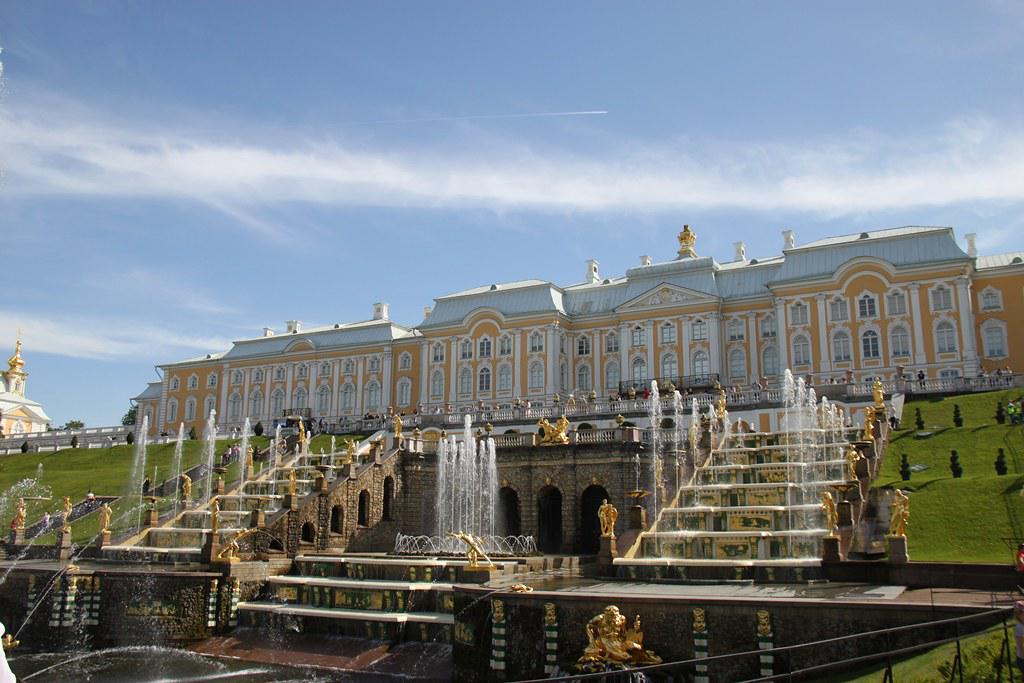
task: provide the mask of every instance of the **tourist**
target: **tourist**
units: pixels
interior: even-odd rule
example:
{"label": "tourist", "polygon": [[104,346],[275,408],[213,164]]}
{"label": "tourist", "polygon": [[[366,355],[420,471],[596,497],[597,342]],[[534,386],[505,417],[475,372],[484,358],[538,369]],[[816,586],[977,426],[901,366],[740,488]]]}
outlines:
{"label": "tourist", "polygon": [[917,374],[917,378],[919,386],[923,389],[925,385],[926,376],[924,370],[919,370]]}
{"label": "tourist", "polygon": [[43,532],[48,530],[51,522],[51,518],[50,514],[47,510],[42,517],[42,528]]}
{"label": "tourist", "polygon": [[91,489],[87,492],[86,497],[86,501],[90,503],[96,502],[95,501],[96,497],[93,491]]}

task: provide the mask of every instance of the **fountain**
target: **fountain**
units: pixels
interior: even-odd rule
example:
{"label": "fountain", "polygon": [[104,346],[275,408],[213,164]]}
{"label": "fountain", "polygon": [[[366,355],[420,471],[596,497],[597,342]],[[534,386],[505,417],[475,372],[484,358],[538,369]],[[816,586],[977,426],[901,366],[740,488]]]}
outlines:
{"label": "fountain", "polygon": [[213,495],[214,487],[214,472],[217,429],[216,424],[216,410],[211,409],[208,416],[204,436],[206,449],[207,479],[207,487],[205,501],[208,504]]}
{"label": "fountain", "polygon": [[[184,429],[184,423],[180,422],[176,439],[173,460],[173,464],[175,475],[175,489],[180,486],[182,478],[183,443],[185,434]],[[176,514],[178,511],[178,505],[180,501],[176,500],[174,509]]]}
{"label": "fountain", "polygon": [[[130,487],[129,491],[129,495],[141,495],[145,476],[148,434],[148,414],[143,419],[135,441],[132,470],[129,482]],[[141,529],[142,523],[142,516],[140,507],[137,523],[137,528]]]}
{"label": "fountain", "polygon": [[248,472],[247,471],[251,466],[248,453],[251,429],[250,422],[250,418],[247,416],[244,421],[241,435],[240,454],[240,491],[244,491]]}
{"label": "fountain", "polygon": [[463,532],[486,539],[495,535],[495,506],[498,492],[495,442],[489,437],[479,445],[472,431],[471,417],[467,414],[464,419],[463,440],[459,443],[454,435],[438,443],[438,493],[436,510],[437,518],[437,534],[443,552],[462,554],[462,543],[449,535],[454,532]]}

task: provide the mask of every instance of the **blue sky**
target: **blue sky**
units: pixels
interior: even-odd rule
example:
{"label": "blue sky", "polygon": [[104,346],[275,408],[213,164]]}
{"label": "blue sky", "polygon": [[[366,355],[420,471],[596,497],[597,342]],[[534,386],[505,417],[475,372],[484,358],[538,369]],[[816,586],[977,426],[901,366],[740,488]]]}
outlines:
{"label": "blue sky", "polygon": [[[10,347],[18,327],[24,331],[31,397],[42,402],[57,424],[78,417],[93,425],[115,423],[161,362],[200,355],[296,317],[309,325],[368,318],[373,301],[390,301],[393,319],[414,326],[434,296],[493,282],[536,277],[566,285],[582,280],[586,258],[599,259],[602,275],[619,275],[645,255],[668,261],[682,223],[696,227],[699,252],[731,261],[733,241],[744,240],[751,257],[779,253],[782,229],[795,229],[799,244],[823,236],[910,224],[953,225],[959,234],[977,232],[983,254],[1019,249],[1024,220],[1024,6],[1016,2],[787,3],[437,2],[179,2],[8,2],[0,4],[3,87],[0,97],[0,231],[3,253],[0,347]],[[573,116],[527,115],[597,111]]]}

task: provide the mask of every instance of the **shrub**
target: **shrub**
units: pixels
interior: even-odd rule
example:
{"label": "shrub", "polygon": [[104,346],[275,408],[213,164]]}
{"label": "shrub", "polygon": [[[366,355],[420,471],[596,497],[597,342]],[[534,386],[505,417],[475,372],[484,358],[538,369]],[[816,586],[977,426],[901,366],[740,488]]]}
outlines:
{"label": "shrub", "polygon": [[953,421],[955,427],[963,427],[963,419],[961,413],[960,408],[958,404],[954,404],[953,411]]}
{"label": "shrub", "polygon": [[70,447],[73,449],[77,449],[79,444],[78,436],[77,435],[73,435],[71,440],[70,443]]}
{"label": "shrub", "polygon": [[925,426],[920,407],[915,408],[915,422],[917,430],[923,430]]}
{"label": "shrub", "polygon": [[911,472],[908,460],[908,457],[906,453],[901,454],[900,474],[903,481],[909,481],[911,477]]}
{"label": "shrub", "polygon": [[1006,475],[1008,471],[1004,450],[1003,448],[998,448],[997,455],[995,462],[995,469],[998,476]]}
{"label": "shrub", "polygon": [[29,445],[27,441],[24,441],[21,446],[20,449],[22,453],[27,453],[29,450]]}
{"label": "shrub", "polygon": [[130,430],[127,434],[126,438],[126,442],[129,446],[130,445],[134,444],[135,438],[133,431],[132,433]]}
{"label": "shrub", "polygon": [[950,468],[953,478],[958,478],[962,477],[963,469],[959,462],[958,452],[952,449],[950,459]]}
{"label": "shrub", "polygon": [[997,405],[995,416],[997,423],[1001,425],[1005,424],[1006,418],[1006,412],[1002,402],[1000,401]]}
{"label": "shrub", "polygon": [[253,433],[257,436],[262,436],[264,432],[264,428],[261,421],[258,421],[253,429]]}
{"label": "shrub", "polygon": [[195,427],[191,427],[188,433],[188,438],[191,440],[196,440],[197,438]]}

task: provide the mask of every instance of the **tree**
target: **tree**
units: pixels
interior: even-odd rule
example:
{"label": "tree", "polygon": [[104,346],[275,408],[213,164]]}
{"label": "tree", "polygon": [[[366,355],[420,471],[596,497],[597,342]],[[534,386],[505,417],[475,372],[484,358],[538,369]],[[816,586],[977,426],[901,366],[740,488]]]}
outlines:
{"label": "tree", "polygon": [[961,413],[960,408],[958,404],[954,404],[953,411],[953,421],[955,427],[963,427],[963,419]]}
{"label": "tree", "polygon": [[950,459],[950,468],[953,478],[958,478],[962,477],[963,469],[959,462],[958,452],[952,449]]}
{"label": "tree", "polygon": [[27,453],[29,450],[29,445],[27,441],[24,441],[21,446],[20,449],[22,453]]}
{"label": "tree", "polygon": [[997,407],[995,415],[995,419],[999,425],[1005,424],[1006,418],[1006,412],[1004,408],[1003,403],[1001,401],[997,403]]}
{"label": "tree", "polygon": [[197,438],[195,427],[191,427],[188,433],[188,438],[191,440],[196,440]]}
{"label": "tree", "polygon": [[923,418],[921,413],[920,406],[915,409],[915,422],[917,430],[923,430],[925,426]]}
{"label": "tree", "polygon": [[80,420],[69,420],[61,429],[68,430],[74,430],[81,429],[85,427],[85,423]]}
{"label": "tree", "polygon": [[73,435],[71,440],[70,445],[72,449],[77,449],[79,444],[78,436],[77,435]]}
{"label": "tree", "polygon": [[133,445],[135,440],[134,432],[129,431],[126,436],[126,443],[129,445]]}
{"label": "tree", "polygon": [[1004,450],[1003,448],[998,448],[997,455],[995,462],[995,469],[998,476],[1006,475],[1008,471]]}
{"label": "tree", "polygon": [[132,426],[136,424],[137,414],[138,410],[138,406],[131,406],[122,418],[121,421],[122,426]]}
{"label": "tree", "polygon": [[908,457],[906,453],[901,454],[900,474],[903,481],[909,481],[911,477],[911,472],[908,460]]}
{"label": "tree", "polygon": [[255,436],[262,436],[264,432],[264,428],[261,421],[258,421],[254,428],[253,427],[253,432]]}

